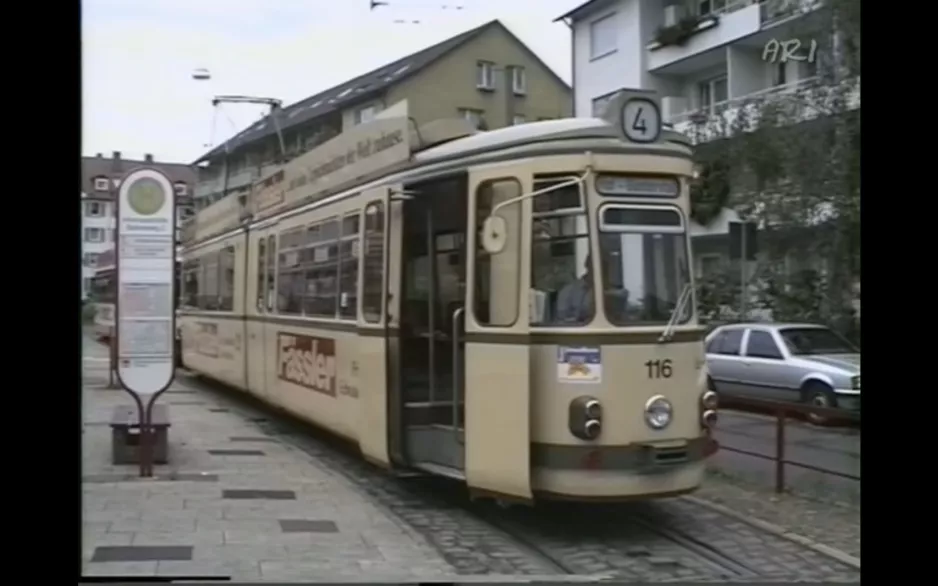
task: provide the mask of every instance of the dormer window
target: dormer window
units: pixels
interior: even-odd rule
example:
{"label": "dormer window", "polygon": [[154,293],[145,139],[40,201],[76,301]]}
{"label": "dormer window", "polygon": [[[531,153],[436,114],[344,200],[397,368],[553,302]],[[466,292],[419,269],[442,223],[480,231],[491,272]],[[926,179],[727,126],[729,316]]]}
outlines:
{"label": "dormer window", "polygon": [[110,182],[107,177],[95,177],[94,180],[94,189],[97,191],[109,191],[110,187]]}

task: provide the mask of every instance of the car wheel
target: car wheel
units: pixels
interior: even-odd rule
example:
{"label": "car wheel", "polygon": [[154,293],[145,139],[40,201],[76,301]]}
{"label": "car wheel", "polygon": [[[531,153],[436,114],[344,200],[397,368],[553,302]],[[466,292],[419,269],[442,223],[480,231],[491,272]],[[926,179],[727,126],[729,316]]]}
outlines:
{"label": "car wheel", "polygon": [[[804,397],[804,402],[812,407],[825,408],[836,408],[837,404],[836,398],[832,390],[829,386],[819,383],[811,383],[805,388]],[[807,417],[810,422],[818,425],[822,425],[828,422],[828,417],[812,413],[809,413]]]}

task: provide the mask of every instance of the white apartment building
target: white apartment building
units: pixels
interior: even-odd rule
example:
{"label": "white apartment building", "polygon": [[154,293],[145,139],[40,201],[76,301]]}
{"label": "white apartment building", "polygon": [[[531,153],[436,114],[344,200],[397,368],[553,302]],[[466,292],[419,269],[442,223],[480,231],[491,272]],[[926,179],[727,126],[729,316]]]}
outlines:
{"label": "white apartment building", "polygon": [[[824,57],[823,51],[812,50],[812,31],[820,28],[819,0],[591,0],[560,17],[571,27],[573,38],[573,75],[575,114],[579,116],[596,115],[615,92],[624,88],[656,90],[662,98],[662,117],[679,131],[688,132],[692,126],[692,115],[697,112],[712,113],[719,107],[722,111],[749,100],[795,91],[816,80],[818,61]],[[792,58],[782,61],[783,51],[766,53],[766,46],[774,41],[779,43],[795,41],[800,45]]]}
{"label": "white apartment building", "polygon": [[[820,0],[589,0],[557,19],[567,23],[572,33],[572,49],[574,108],[576,116],[597,116],[616,93],[624,88],[655,90],[662,99],[662,120],[702,143],[712,137],[699,133],[700,122],[719,114],[731,120],[742,105],[752,101],[762,102],[802,90],[808,91],[817,84],[819,62],[823,68],[830,56],[824,54],[823,41],[824,14]],[[725,209],[705,227],[691,220],[689,229],[695,248],[695,273],[706,274],[726,256],[730,222],[740,221],[735,210]],[[781,59],[785,52],[770,50],[782,44],[799,45],[791,58]],[[859,107],[859,88],[850,97],[850,107]]]}

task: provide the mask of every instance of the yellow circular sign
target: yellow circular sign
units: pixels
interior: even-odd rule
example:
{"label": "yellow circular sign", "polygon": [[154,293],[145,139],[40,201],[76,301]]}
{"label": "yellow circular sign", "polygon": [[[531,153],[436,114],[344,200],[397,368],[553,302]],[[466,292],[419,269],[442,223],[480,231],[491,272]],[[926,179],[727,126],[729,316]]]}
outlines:
{"label": "yellow circular sign", "polygon": [[162,185],[155,179],[148,177],[144,177],[134,181],[128,189],[128,194],[127,201],[131,208],[138,214],[143,216],[147,216],[155,214],[162,208],[166,201],[166,196]]}

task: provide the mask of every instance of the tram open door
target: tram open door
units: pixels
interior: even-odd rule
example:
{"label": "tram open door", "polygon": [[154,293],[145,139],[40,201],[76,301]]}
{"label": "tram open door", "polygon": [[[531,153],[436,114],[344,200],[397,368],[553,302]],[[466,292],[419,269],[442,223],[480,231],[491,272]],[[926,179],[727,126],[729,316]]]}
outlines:
{"label": "tram open door", "polygon": [[530,366],[528,297],[530,273],[524,260],[529,256],[530,239],[523,237],[530,232],[531,200],[520,196],[532,190],[531,174],[501,165],[472,169],[469,179],[469,227],[468,250],[475,252],[470,256],[465,319],[465,343],[464,370],[466,479],[469,486],[478,493],[524,500],[532,499],[530,476],[530,393],[531,383]]}

